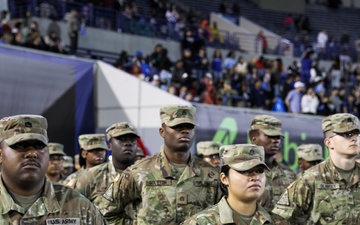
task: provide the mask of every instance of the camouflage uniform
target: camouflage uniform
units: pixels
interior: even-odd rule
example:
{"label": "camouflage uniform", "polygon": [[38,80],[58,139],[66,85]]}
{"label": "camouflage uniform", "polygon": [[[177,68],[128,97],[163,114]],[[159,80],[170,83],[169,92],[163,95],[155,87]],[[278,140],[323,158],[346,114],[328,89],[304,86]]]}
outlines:
{"label": "camouflage uniform", "polygon": [[[264,151],[263,147],[250,144],[239,144],[237,145],[232,145],[222,146],[220,149],[220,154],[222,158],[223,165],[227,165],[231,168],[238,171],[246,171],[260,165],[264,166],[268,171],[269,169],[264,162]],[[248,224],[239,216],[239,212],[234,211],[227,202],[227,196],[224,196],[217,204],[194,215],[182,223],[184,225],[206,225],[210,224],[214,225],[229,224]],[[285,225],[289,224],[286,220],[275,214],[269,213],[257,203],[253,202],[257,205],[256,211],[251,219],[250,225],[256,225],[269,224]]]}
{"label": "camouflage uniform", "polygon": [[[219,172],[201,159],[191,156],[183,172],[179,173],[166,157],[163,149],[153,156],[148,157],[131,166],[115,179],[103,196],[103,204],[109,206],[100,211],[111,222],[117,219],[118,216],[123,214],[125,206],[130,203],[135,203],[137,212],[137,224],[178,224],[183,221],[188,217],[218,202],[219,198]],[[184,123],[188,123],[195,124],[195,108],[187,106],[167,106],[160,110],[161,121],[168,126],[174,126]]]}
{"label": "camouflage uniform", "polygon": [[[266,177],[266,186],[265,191],[262,197],[259,202],[267,211],[271,211],[288,185],[292,183],[296,178],[295,173],[291,169],[284,165],[278,163],[274,160],[270,171],[265,171]],[[283,136],[282,131],[281,133],[282,123],[277,118],[267,115],[256,115],[252,120],[250,130],[260,130],[269,136]]]}
{"label": "camouflage uniform", "polygon": [[[348,182],[343,178],[336,168],[330,157],[323,162],[308,169],[300,178],[287,188],[274,209],[273,212],[287,219],[295,224],[342,224],[355,225],[360,224],[360,164],[357,162]],[[322,126],[324,132],[331,131],[341,133],[347,132],[355,130],[359,130],[359,121],[355,116],[345,113],[339,113],[328,117],[323,120]]]}
{"label": "camouflage uniform", "polygon": [[[15,201],[2,179],[0,179],[0,224],[4,225],[25,224],[37,225],[54,224],[75,224],[73,225],[108,224],[100,213],[90,201],[75,191],[62,185],[51,182],[44,174],[44,185],[40,195],[30,207],[27,211],[19,204]],[[35,140],[40,141],[46,145],[48,144],[47,129],[47,122],[44,117],[35,115],[16,115],[18,116],[6,117],[0,120],[0,141],[4,141],[9,147],[21,141]],[[40,157],[48,157],[48,153],[46,152]],[[0,175],[3,177],[5,173],[5,169]],[[42,167],[47,166],[42,164]]]}
{"label": "camouflage uniform", "polygon": [[[298,145],[297,152],[298,159],[302,159],[308,162],[318,161],[322,161],[324,160],[323,155],[323,149],[321,145],[317,144],[303,144],[299,146]],[[297,174],[297,178],[298,178],[306,171],[302,171],[302,169],[300,168],[300,172]]]}
{"label": "camouflage uniform", "polygon": [[[88,151],[99,148],[107,150],[106,137],[104,134],[84,134],[79,136],[78,140],[79,142],[80,148],[86,151]],[[84,172],[83,168],[69,175],[62,183],[66,186],[73,188],[74,188],[79,176]]]}
{"label": "camouflage uniform", "polygon": [[[49,153],[50,157],[52,155],[59,155],[64,156],[66,155],[63,149],[64,149],[64,146],[62,144],[58,143],[48,143]],[[65,181],[66,177],[62,174],[60,174],[60,179],[56,182],[61,184]]]}

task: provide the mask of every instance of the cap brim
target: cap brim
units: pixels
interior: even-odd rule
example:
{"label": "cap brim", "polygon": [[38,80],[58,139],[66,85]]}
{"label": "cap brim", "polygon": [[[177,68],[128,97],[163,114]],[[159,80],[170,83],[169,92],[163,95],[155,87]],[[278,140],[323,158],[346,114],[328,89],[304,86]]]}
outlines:
{"label": "cap brim", "polygon": [[88,147],[84,147],[82,148],[86,151],[90,151],[96,149],[101,149],[108,150],[107,146],[103,144],[96,144],[92,145]]}
{"label": "cap brim", "polygon": [[279,130],[275,130],[261,129],[267,136],[283,136],[283,133]]}
{"label": "cap brim", "polygon": [[219,153],[220,155],[219,150],[210,150],[206,151],[206,153],[200,153],[205,156],[215,155],[215,154],[219,155]]}
{"label": "cap brim", "polygon": [[132,134],[138,137],[139,139],[140,136],[136,133],[132,131],[125,131],[121,132],[115,133],[111,136],[113,137],[117,137],[129,134]]}
{"label": "cap brim", "polygon": [[260,165],[265,167],[268,170],[270,170],[266,164],[258,159],[251,159],[246,161],[234,164],[229,164],[229,166],[233,169],[237,171],[246,171]]}
{"label": "cap brim", "polygon": [[4,140],[7,145],[10,146],[23,141],[33,140],[37,140],[40,141],[46,145],[48,144],[48,138],[45,136],[41,134],[31,133],[25,133],[21,134],[17,134],[17,135],[10,138],[8,138]]}
{"label": "cap brim", "polygon": [[186,118],[181,118],[183,119],[178,119],[171,122],[167,122],[164,124],[170,127],[172,127],[182,124],[191,124],[195,126],[199,126],[191,120],[190,120]]}
{"label": "cap brim", "polygon": [[332,130],[333,133],[345,133],[357,130],[358,131],[360,131],[360,128],[353,126],[355,127],[353,127],[349,129],[350,128],[340,129]]}

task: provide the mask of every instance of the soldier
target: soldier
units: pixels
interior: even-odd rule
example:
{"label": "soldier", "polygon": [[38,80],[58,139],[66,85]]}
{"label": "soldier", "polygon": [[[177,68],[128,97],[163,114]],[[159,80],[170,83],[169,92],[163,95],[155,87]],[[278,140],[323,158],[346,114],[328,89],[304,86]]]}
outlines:
{"label": "soldier", "polygon": [[324,143],[328,148],[330,157],[321,163],[307,170],[301,177],[288,187],[276,205],[273,212],[287,219],[292,223],[297,224],[342,224],[355,225],[360,224],[360,194],[359,190],[360,184],[360,164],[355,162],[355,158],[358,154],[359,128],[359,122],[358,118],[351,114],[345,113],[337,113],[329,116],[322,120],[322,128],[324,135]]}
{"label": "soldier", "polygon": [[73,174],[74,168],[73,158],[70,156],[66,156],[65,154],[64,159],[62,171],[62,174],[66,177],[68,177],[72,172]]}
{"label": "soldier", "polygon": [[196,146],[197,151],[197,155],[203,159],[206,162],[213,166],[218,168],[220,164],[219,149],[221,147],[221,143],[217,142],[209,141],[201,141],[203,142],[198,142]]}
{"label": "soldier", "polygon": [[266,178],[266,186],[265,191],[261,199],[259,199],[260,203],[267,211],[271,211],[276,203],[279,199],[281,195],[289,184],[293,182],[296,178],[295,173],[289,168],[282,164],[278,164],[274,157],[279,150],[281,141],[281,137],[283,136],[281,129],[283,124],[276,118],[268,115],[255,115],[252,120],[249,132],[249,136],[252,144],[264,147],[265,155],[265,163],[270,169],[269,171],[265,171]]}
{"label": "soldier", "polygon": [[81,158],[85,159],[85,164],[83,168],[68,176],[63,183],[65,185],[69,187],[74,188],[74,186],[77,180],[77,178],[84,170],[101,164],[105,162],[106,160],[107,153],[107,149],[106,138],[104,134],[82,134],[84,135],[80,135],[78,139],[81,150]]}
{"label": "soldier", "polygon": [[248,144],[238,144],[236,145],[228,145],[220,147],[220,152],[222,160],[220,175],[220,182],[221,190],[225,196],[221,199],[219,203],[196,214],[182,223],[184,225],[197,225],[220,224],[249,224],[256,225],[267,224],[271,225],[276,224],[289,224],[286,220],[275,214],[269,213],[262,207],[257,202],[265,190],[266,178],[264,171],[269,169],[264,162],[264,147]]}
{"label": "soldier", "polygon": [[142,159],[146,157],[144,154],[143,150],[141,148],[137,148],[136,151],[135,162]]}
{"label": "soldier", "polygon": [[62,174],[62,170],[65,153],[64,150],[63,152],[64,147],[62,144],[56,143],[48,143],[49,153],[49,163],[46,174],[49,179],[54,182],[62,183],[65,179],[66,177]]}
{"label": "soldier", "polygon": [[[100,211],[108,205],[101,205],[100,200],[105,192],[107,187],[111,184],[118,174],[122,173],[126,168],[134,163],[137,146],[137,140],[139,136],[135,128],[129,122],[120,122],[112,125],[106,129],[106,135],[109,142],[109,149],[112,153],[112,159],[110,162],[104,163],[86,170],[78,176],[78,180],[74,183],[74,189],[78,191],[93,202]],[[117,223],[130,224],[130,217],[132,213],[131,204],[128,208],[127,216],[129,214],[129,220],[127,221],[126,215],[124,215],[124,221],[117,221]]]}
{"label": "soldier", "polygon": [[47,121],[44,117],[36,115],[17,115],[0,119],[0,161],[2,165],[2,169],[0,183],[0,224],[4,225],[19,224],[78,224],[82,225],[95,224],[107,224],[100,213],[90,201],[75,191],[60,184],[52,182],[45,176],[49,161],[49,155],[47,131]]}
{"label": "soldier", "polygon": [[124,213],[124,207],[130,203],[135,203],[137,214],[135,223],[140,224],[178,224],[183,221],[188,217],[216,203],[220,199],[219,186],[219,174],[217,170],[207,163],[197,157],[191,156],[190,149],[194,140],[196,122],[195,117],[196,109],[192,106],[183,106],[170,105],[160,108],[160,116],[162,125],[159,131],[160,135],[164,140],[164,144],[160,152],[144,159],[131,166],[119,176],[113,182],[103,196],[103,204],[108,206],[100,211],[111,222]]}
{"label": "soldier", "polygon": [[317,144],[303,144],[299,146],[298,146],[297,150],[298,160],[298,164],[299,166],[301,171],[298,173],[298,177],[304,173],[305,171],[313,166],[318,164],[324,160],[323,157],[323,150],[321,145]]}

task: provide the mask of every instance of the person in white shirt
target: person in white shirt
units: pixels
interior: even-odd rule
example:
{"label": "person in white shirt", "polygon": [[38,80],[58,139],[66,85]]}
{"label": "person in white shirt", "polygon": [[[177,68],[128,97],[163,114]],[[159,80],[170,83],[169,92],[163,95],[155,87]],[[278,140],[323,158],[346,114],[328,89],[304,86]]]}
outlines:
{"label": "person in white shirt", "polygon": [[317,109],[319,105],[319,100],[314,91],[312,87],[309,87],[307,90],[306,94],[302,96],[301,101],[301,112],[304,114],[315,114],[317,113]]}

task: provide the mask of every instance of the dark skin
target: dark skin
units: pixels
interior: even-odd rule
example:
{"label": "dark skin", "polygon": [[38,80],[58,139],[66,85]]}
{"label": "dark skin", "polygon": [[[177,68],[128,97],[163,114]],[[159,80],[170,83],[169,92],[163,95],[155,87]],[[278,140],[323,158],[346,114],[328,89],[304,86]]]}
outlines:
{"label": "dark skin", "polygon": [[127,135],[123,135],[116,137],[111,138],[109,142],[109,146],[108,146],[111,152],[112,150],[112,161],[114,165],[115,168],[120,170],[124,170],[135,162],[135,158],[137,146],[137,136],[133,134],[125,134]]}
{"label": "dark skin", "polygon": [[102,148],[98,148],[85,151],[87,150],[82,150],[82,156],[86,161],[86,169],[89,168],[96,166],[106,161],[106,150]]}
{"label": "dark skin", "polygon": [[49,179],[55,182],[58,182],[61,178],[62,167],[63,161],[62,155],[54,154],[56,155],[51,155],[50,158],[48,167],[47,171],[47,175]]}
{"label": "dark skin", "polygon": [[36,140],[27,140],[15,144],[9,147],[4,141],[1,142],[0,157],[0,162],[2,165],[2,170],[1,177],[6,188],[10,191],[18,195],[25,196],[32,196],[40,192],[44,186],[46,173],[49,161],[49,153],[47,145],[40,141]]}
{"label": "dark skin", "polygon": [[165,154],[169,161],[178,164],[187,164],[189,160],[191,154],[189,150],[193,143],[195,135],[195,126],[189,123],[185,123],[172,127],[170,127],[164,124],[162,126],[159,130],[160,135],[164,140],[164,150]]}
{"label": "dark skin", "polygon": [[281,136],[270,136],[266,135],[263,131],[259,130],[251,130],[249,133],[250,139],[252,144],[253,144],[264,147],[265,155],[265,162],[266,164],[270,169],[274,167],[275,158],[274,157],[276,153],[280,150]]}

